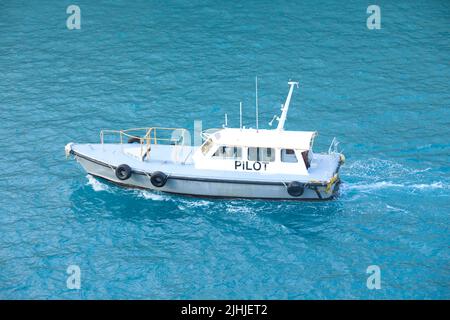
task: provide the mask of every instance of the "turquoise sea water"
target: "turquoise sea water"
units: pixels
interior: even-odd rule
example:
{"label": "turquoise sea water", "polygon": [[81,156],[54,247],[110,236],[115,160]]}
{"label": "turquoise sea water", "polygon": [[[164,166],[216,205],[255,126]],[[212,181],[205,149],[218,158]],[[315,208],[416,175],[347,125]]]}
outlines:
{"label": "turquoise sea water", "polygon": [[[446,1],[348,1],[132,1],[0,1],[0,166],[0,299],[30,298],[136,298],[140,299],[229,298],[335,299],[340,298],[450,298],[450,218],[450,105],[450,3]],[[254,127],[254,76],[259,76],[260,123],[265,127],[286,97],[289,79],[301,81],[301,88],[295,91],[287,123],[288,130],[319,130],[314,150],[324,152],[335,135],[348,159],[343,169],[340,198],[330,202],[283,202],[198,199],[125,189],[89,177],[75,161],[65,161],[64,145],[69,142],[97,142],[99,130],[150,126],[193,127],[193,119],[202,119],[204,128],[221,126],[226,112],[232,125],[239,126],[239,100],[244,102],[244,123]],[[72,3],[81,6],[81,30],[66,29],[66,7]],[[366,8],[373,3],[381,7],[381,30],[368,30]],[[69,290],[66,286],[68,265],[78,265],[81,270],[81,290]],[[368,265],[378,265],[381,270],[381,290],[369,290],[366,285]]]}

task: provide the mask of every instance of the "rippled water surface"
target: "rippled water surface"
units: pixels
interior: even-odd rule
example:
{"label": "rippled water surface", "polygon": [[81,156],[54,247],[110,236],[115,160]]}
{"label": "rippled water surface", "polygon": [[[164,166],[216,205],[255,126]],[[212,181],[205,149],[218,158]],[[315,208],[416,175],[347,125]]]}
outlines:
{"label": "rippled water surface", "polygon": [[[380,1],[382,30],[368,30],[366,24],[368,2],[294,1],[213,1],[208,4],[198,1],[75,1],[81,7],[81,30],[66,29],[66,8],[72,1],[0,1],[0,166],[0,298],[287,298],[450,298],[449,235],[450,189],[450,90],[450,6],[448,1]],[[232,125],[239,126],[239,100],[244,102],[244,123],[254,126],[254,75],[259,76],[260,122],[265,127],[287,95],[287,79],[300,80],[301,86],[294,94],[286,128],[293,130],[318,130],[315,151],[325,151],[335,135],[348,159],[342,171],[341,197],[331,202],[285,202],[199,199],[124,189],[87,176],[76,162],[65,160],[64,145],[68,142],[97,142],[99,129],[155,126],[193,127],[193,119],[202,119],[204,127],[219,127],[226,112]],[[81,290],[70,290],[66,287],[67,267],[74,264],[81,267]],[[370,264],[381,267],[381,290],[368,290],[366,269]]]}

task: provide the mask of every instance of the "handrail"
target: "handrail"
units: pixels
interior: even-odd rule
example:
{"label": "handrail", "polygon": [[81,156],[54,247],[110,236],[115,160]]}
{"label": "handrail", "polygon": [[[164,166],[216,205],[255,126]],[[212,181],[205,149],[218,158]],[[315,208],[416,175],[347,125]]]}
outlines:
{"label": "handrail", "polygon": [[[146,127],[142,128],[134,128],[122,130],[114,130],[104,129],[100,131],[100,143],[104,145],[105,136],[106,134],[111,135],[119,135],[120,139],[120,144],[124,144],[123,139],[125,137],[129,139],[138,139],[141,147],[141,151],[140,153],[143,160],[146,156],[148,159],[151,148],[151,144],[163,144],[169,142],[174,142],[176,146],[180,139],[166,138],[160,137],[162,138],[157,138],[157,129],[160,131],[181,131],[181,136],[184,142],[184,134],[189,130],[182,128],[158,127]],[[144,135],[136,135],[135,132],[138,131],[143,131]],[[144,158],[144,144],[146,148]]]}

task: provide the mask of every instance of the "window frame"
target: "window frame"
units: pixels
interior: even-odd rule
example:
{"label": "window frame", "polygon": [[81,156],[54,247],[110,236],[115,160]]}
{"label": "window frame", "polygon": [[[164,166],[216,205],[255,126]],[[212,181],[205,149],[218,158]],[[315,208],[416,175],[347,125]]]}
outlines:
{"label": "window frame", "polygon": [[[299,162],[298,155],[297,157],[296,151],[295,149],[281,148],[280,151],[280,162],[283,163],[293,163],[298,164]],[[289,158],[293,156],[295,159],[295,161],[283,161],[283,150],[285,150],[287,152],[284,155],[285,158],[286,156]],[[293,152],[291,153],[293,154],[287,153],[288,150]]]}
{"label": "window frame", "polygon": [[[248,161],[263,162],[276,162],[276,148],[268,147],[247,147],[247,159]],[[271,155],[269,160],[265,159],[260,159],[260,149],[266,149],[265,156],[266,158],[267,156],[267,150],[271,150]],[[256,149],[256,160],[250,158],[250,153],[251,149]]]}
{"label": "window frame", "polygon": [[[212,153],[210,158],[216,160],[243,160],[243,147],[239,146],[219,145],[216,150]],[[226,156],[226,152],[224,152],[223,151],[222,156],[215,156],[215,153],[221,149],[219,148],[233,148],[234,150],[233,154],[236,155],[230,157]],[[240,154],[239,152],[240,149]]]}
{"label": "window frame", "polygon": [[215,144],[213,139],[212,138],[208,138],[203,144],[201,147],[202,154],[205,156],[211,151],[211,149],[214,145]]}

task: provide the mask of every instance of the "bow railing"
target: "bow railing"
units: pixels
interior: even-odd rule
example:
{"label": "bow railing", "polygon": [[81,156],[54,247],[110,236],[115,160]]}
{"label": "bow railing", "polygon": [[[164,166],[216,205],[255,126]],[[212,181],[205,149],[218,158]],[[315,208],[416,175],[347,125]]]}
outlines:
{"label": "bow railing", "polygon": [[108,143],[118,143],[122,144],[127,143],[129,144],[134,143],[139,143],[141,150],[141,156],[143,160],[148,157],[151,149],[151,145],[161,144],[176,145],[183,145],[189,133],[186,129],[182,128],[152,127],[148,127],[144,128],[134,128],[123,130],[100,130],[100,143],[102,144],[106,143],[105,140],[113,138],[113,141]]}

